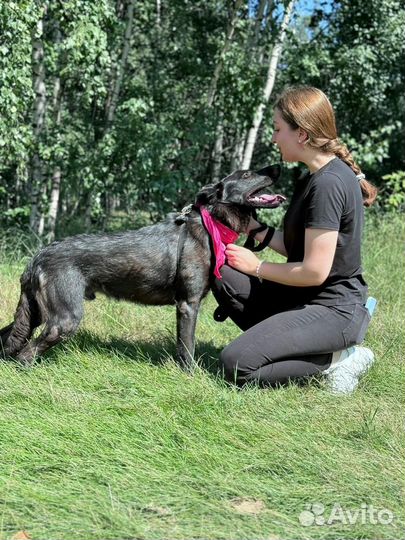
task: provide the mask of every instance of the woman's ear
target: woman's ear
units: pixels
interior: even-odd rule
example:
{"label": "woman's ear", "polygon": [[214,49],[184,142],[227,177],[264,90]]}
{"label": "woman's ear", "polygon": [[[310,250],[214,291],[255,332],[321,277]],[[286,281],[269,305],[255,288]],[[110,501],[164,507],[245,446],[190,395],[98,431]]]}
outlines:
{"label": "woman's ear", "polygon": [[304,143],[308,141],[309,137],[307,132],[301,128],[298,128],[298,142],[300,143]]}

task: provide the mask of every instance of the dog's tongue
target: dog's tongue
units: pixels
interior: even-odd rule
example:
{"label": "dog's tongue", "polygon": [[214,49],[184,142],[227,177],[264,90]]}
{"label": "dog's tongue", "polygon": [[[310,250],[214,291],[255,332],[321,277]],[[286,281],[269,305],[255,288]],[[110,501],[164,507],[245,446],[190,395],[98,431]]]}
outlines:
{"label": "dog's tongue", "polygon": [[282,195],[278,194],[274,195],[267,194],[263,194],[261,195],[255,196],[251,198],[251,200],[256,202],[264,201],[264,202],[273,204],[276,203],[281,203],[287,199]]}

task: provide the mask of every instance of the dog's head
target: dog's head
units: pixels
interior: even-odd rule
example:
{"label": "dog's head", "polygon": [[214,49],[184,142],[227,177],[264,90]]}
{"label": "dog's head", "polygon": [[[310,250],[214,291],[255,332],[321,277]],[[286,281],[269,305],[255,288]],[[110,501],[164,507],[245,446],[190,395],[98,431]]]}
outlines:
{"label": "dog's head", "polygon": [[258,171],[244,170],[237,170],[217,183],[204,186],[197,194],[195,202],[196,206],[206,206],[210,212],[215,218],[229,226],[237,232],[243,232],[256,208],[276,208],[286,199],[281,195],[270,194],[270,189],[280,176],[281,169],[279,165],[272,165]]}
{"label": "dog's head", "polygon": [[219,204],[247,206],[253,208],[274,208],[280,205],[286,199],[281,195],[276,195],[269,193],[269,188],[276,182],[280,175],[281,169],[279,165],[272,165],[258,171],[244,170],[237,170],[217,183],[204,186],[197,194],[195,203],[198,205],[215,205]]}

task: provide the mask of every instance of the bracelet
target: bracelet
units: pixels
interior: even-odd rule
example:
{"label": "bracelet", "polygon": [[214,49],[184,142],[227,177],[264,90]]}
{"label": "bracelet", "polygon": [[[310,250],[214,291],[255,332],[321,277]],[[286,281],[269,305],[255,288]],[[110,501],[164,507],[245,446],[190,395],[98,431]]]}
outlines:
{"label": "bracelet", "polygon": [[260,274],[260,269],[264,261],[260,261],[256,268],[256,276],[259,280],[261,284],[263,281],[263,279]]}

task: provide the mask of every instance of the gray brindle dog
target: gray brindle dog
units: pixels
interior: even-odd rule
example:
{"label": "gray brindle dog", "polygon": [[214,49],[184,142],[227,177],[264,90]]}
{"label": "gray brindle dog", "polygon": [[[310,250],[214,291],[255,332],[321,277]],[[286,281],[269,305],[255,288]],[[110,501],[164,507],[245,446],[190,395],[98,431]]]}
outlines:
{"label": "gray brindle dog", "polygon": [[[40,250],[29,263],[21,277],[21,294],[13,323],[0,330],[0,352],[26,365],[62,340],[74,334],[83,316],[83,299],[95,300],[95,293],[100,292],[114,298],[150,305],[177,305],[177,359],[184,368],[191,368],[193,364],[196,320],[201,301],[208,293],[213,276],[214,264],[212,242],[200,216],[200,207],[204,206],[212,217],[238,233],[246,232],[251,217],[257,208],[274,208],[285,198],[278,195],[271,195],[265,192],[280,175],[280,167],[276,165],[257,171],[237,171],[215,184],[207,185],[197,194],[195,204],[181,214],[171,213],[162,222],[133,231],[100,235],[79,235],[55,242]],[[36,339],[31,339],[34,329],[43,324],[43,330]]]}

